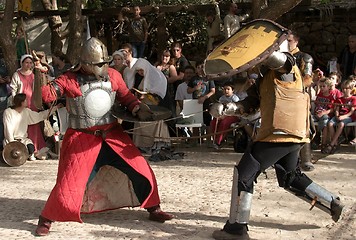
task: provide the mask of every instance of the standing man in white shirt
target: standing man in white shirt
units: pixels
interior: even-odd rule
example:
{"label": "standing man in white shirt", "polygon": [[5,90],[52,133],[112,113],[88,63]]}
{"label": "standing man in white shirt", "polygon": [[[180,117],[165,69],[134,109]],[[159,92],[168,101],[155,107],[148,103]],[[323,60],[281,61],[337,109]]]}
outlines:
{"label": "standing man in white shirt", "polygon": [[245,14],[242,16],[237,15],[238,9],[238,8],[237,4],[232,2],[230,5],[228,14],[225,16],[224,21],[224,33],[225,39],[229,38],[230,37],[235,33],[237,32],[241,25],[240,26],[240,22],[242,22],[246,20],[249,16],[249,14]]}

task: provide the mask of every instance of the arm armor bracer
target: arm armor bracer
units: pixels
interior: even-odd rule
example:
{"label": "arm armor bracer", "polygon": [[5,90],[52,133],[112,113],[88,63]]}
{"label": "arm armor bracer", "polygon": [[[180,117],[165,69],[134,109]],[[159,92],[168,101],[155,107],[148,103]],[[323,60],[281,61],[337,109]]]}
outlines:
{"label": "arm armor bracer", "polygon": [[312,76],[312,69],[314,62],[313,57],[312,59],[311,55],[304,53],[302,58],[305,66],[304,67],[303,72],[303,76],[307,75]]}

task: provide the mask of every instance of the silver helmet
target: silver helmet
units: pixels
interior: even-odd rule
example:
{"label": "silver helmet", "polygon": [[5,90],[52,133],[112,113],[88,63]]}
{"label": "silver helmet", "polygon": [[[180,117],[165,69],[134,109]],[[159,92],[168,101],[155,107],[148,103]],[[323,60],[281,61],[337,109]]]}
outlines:
{"label": "silver helmet", "polygon": [[108,64],[112,59],[112,57],[108,55],[107,49],[106,46],[98,39],[93,37],[85,41],[81,49],[80,58],[81,65],[84,71],[89,74],[94,74],[98,80],[102,79],[103,77],[107,75]]}

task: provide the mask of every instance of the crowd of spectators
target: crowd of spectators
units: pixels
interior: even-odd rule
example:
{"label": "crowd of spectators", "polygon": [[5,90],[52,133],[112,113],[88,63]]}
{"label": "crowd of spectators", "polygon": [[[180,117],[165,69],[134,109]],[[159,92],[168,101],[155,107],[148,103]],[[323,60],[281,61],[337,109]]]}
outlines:
{"label": "crowd of spectators", "polygon": [[[159,121],[153,126],[148,128],[142,123],[121,123],[126,129],[135,128],[134,141],[141,150],[151,152],[162,147],[170,147],[169,137],[177,136],[174,126],[183,107],[183,99],[197,99],[204,109],[204,122],[208,134],[213,136],[206,139],[210,146],[219,149],[226,138],[226,133],[214,135],[214,133],[226,130],[234,122],[238,122],[240,118],[213,119],[208,111],[211,104],[215,102],[236,102],[246,97],[246,89],[236,88],[236,84],[231,77],[216,83],[205,76],[203,69],[204,64],[203,59],[188,59],[184,56],[182,43],[176,42],[172,43],[170,47],[159,54],[158,62],[150,62],[145,58],[144,51],[148,35],[146,19],[140,15],[140,8],[135,5],[134,10],[135,14],[133,19],[124,19],[130,27],[128,42],[123,44],[112,54],[113,60],[109,66],[121,73],[128,88],[145,103],[166,107],[171,111],[173,120],[167,122]],[[348,138],[348,144],[356,145],[356,130],[350,132],[344,131],[346,125],[356,121],[355,107],[356,103],[356,35],[351,35],[348,40],[348,44],[342,52],[337,61],[338,72],[325,74],[319,69],[314,69],[311,77],[313,81],[310,91],[312,107],[311,112],[317,125],[320,138],[315,138],[314,146],[320,148],[323,153],[333,154],[341,142]],[[12,76],[8,75],[2,59],[1,61],[0,97],[1,115],[7,107],[11,107],[13,97],[20,93],[26,94],[28,106],[32,111],[38,112],[39,110],[33,106],[32,98],[34,77],[33,71],[35,58],[31,55],[24,52],[24,33],[18,28],[17,35],[18,54],[22,53],[19,59],[19,68]],[[206,16],[208,36],[207,53],[211,51],[218,43],[234,34],[240,27],[240,21],[244,21],[248,16],[237,16],[237,4],[232,3],[223,22],[220,16],[220,11],[217,3],[214,11],[209,11]],[[29,125],[28,136],[34,144],[34,152],[38,151],[46,145],[42,133],[43,124]],[[64,55],[59,56],[52,56],[52,69],[48,69],[49,75],[56,77],[71,67]],[[0,128],[1,144],[4,140],[3,131],[3,121],[1,121]],[[250,76],[245,78],[245,82],[249,82],[254,78]]]}

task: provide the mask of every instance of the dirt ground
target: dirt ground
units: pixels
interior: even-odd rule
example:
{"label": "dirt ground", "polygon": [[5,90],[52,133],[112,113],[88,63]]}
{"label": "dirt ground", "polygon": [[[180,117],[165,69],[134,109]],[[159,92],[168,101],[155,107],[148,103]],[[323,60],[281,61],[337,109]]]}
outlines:
{"label": "dirt ground", "polygon": [[[220,151],[216,151],[203,147],[176,149],[185,152],[186,156],[183,160],[173,160],[151,163],[158,182],[163,210],[167,211],[176,215],[176,219],[162,224],[149,221],[147,211],[138,208],[132,209],[121,209],[113,211],[82,216],[85,223],[57,222],[53,224],[49,236],[42,239],[148,239],[175,240],[190,239],[194,240],[205,239],[212,239],[211,234],[214,230],[221,228],[227,219],[229,209],[233,167],[235,161],[240,159],[241,154],[236,153],[229,147]],[[324,155],[314,152],[314,158],[319,159],[316,165],[316,170],[307,174],[316,182],[341,197],[342,202],[346,205],[340,221],[334,224],[329,215],[316,208],[309,212],[310,205],[282,189],[278,188],[273,169],[267,169],[267,175],[261,175],[255,188],[250,221],[249,234],[252,239],[285,240],[313,240],[347,240],[356,239],[356,193],[355,188],[356,148],[344,145],[336,155]],[[0,176],[2,184],[0,186],[0,206],[1,210],[0,221],[0,239],[38,239],[33,235],[39,214],[55,182],[58,161],[54,160],[31,161],[18,168],[9,167],[4,163],[0,163]]]}

